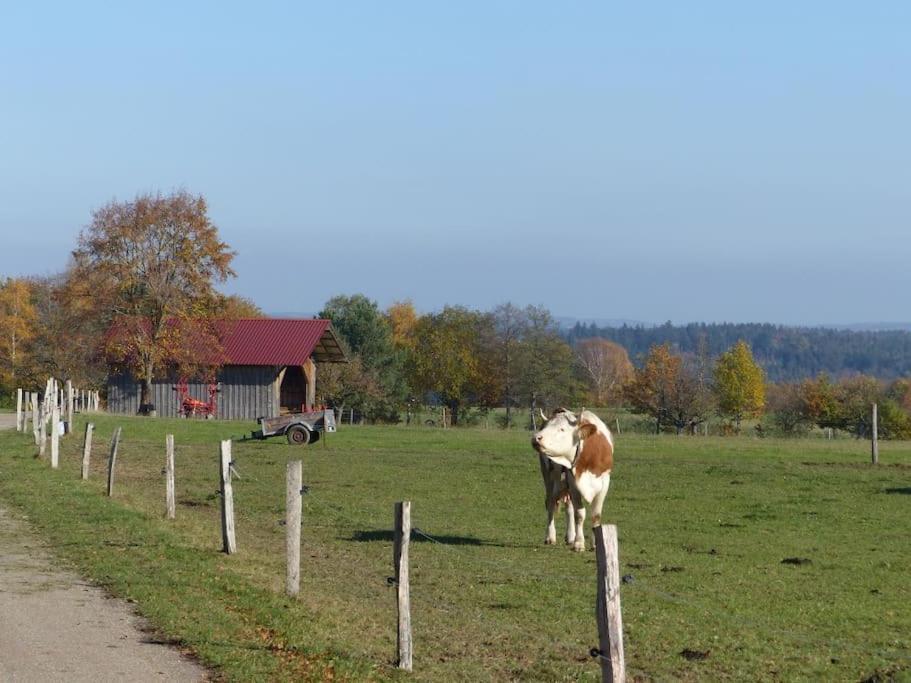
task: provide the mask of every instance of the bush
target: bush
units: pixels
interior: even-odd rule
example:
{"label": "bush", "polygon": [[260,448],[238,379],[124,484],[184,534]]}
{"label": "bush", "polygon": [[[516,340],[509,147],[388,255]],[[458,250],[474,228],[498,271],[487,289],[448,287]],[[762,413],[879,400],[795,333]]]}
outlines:
{"label": "bush", "polygon": [[878,405],[878,437],[885,439],[900,440],[911,439],[911,418],[901,408],[896,402],[890,399],[886,399],[881,401]]}

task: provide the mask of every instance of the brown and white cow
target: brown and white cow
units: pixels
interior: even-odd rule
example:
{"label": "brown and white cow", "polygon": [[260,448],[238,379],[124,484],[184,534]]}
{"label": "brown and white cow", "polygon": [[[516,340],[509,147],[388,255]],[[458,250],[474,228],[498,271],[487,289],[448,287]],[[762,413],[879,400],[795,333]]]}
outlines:
{"label": "brown and white cow", "polygon": [[[567,542],[573,544],[573,550],[583,551],[585,547],[584,524],[586,513],[583,501],[591,506],[592,514],[592,526],[600,525],[603,506],[608,490],[613,463],[613,440],[609,429],[593,412],[584,410],[578,416],[564,409],[560,409],[533,435],[532,444],[540,456],[564,470],[566,487],[569,497],[574,516],[575,528],[571,541],[568,529]],[[548,540],[551,536],[555,506],[548,495]],[[548,480],[542,459],[542,473],[547,488]]]}

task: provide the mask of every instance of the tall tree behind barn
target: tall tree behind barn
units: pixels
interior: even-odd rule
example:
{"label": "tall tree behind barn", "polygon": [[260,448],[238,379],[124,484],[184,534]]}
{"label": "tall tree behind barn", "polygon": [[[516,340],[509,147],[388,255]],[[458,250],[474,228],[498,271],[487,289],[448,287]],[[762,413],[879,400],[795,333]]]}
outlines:
{"label": "tall tree behind barn", "polygon": [[[154,406],[153,386],[159,367],[177,363],[184,337],[174,333],[211,317],[219,298],[213,285],[235,275],[230,265],[235,254],[219,237],[217,228],[208,218],[206,200],[179,190],[171,195],[143,194],[128,202],[112,202],[94,212],[92,222],[80,235],[77,249],[73,253],[75,266],[69,275],[82,284],[98,318],[116,324],[106,339],[107,351],[130,364],[130,373],[141,380],[141,405]],[[192,336],[207,335],[208,329],[201,324]],[[182,320],[182,326],[171,325],[173,320]],[[217,343],[209,334],[208,346]]]}
{"label": "tall tree behind barn", "polygon": [[[313,407],[316,394],[316,363],[346,362],[345,355],[329,320],[318,319],[274,319],[264,318],[214,322],[221,340],[224,361],[214,378],[220,385],[217,418],[253,420],[261,416],[272,417]],[[114,367],[108,379],[108,411],[117,413],[134,414],[140,410],[141,383],[129,372]],[[180,398],[174,388],[180,378],[177,367],[158,375],[152,382],[150,396],[160,416],[178,416],[180,409]],[[188,380],[189,395],[199,400],[208,400],[208,381],[198,376]]]}

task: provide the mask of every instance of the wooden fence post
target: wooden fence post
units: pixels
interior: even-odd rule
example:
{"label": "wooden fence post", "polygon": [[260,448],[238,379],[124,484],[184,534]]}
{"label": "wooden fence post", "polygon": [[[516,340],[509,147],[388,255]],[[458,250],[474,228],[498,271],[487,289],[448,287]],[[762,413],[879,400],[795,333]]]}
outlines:
{"label": "wooden fence post", "polygon": [[47,429],[46,408],[42,407],[40,415],[40,421],[38,447],[39,457],[43,457],[45,455],[47,442]]}
{"label": "wooden fence post", "polygon": [[220,468],[222,528],[223,544],[223,551],[229,555],[237,552],[235,533],[233,497],[233,490],[231,480],[231,440],[222,440],[220,447]]}
{"label": "wooden fence post", "polygon": [[112,437],[109,456],[108,465],[107,490],[107,496],[112,497],[113,490],[114,474],[117,452],[121,435],[121,427],[117,427]]}
{"label": "wooden fence post", "polygon": [[17,388],[16,411],[16,431],[19,432],[23,431],[23,392],[21,388]]}
{"label": "wooden fence post", "polygon": [[40,404],[37,398],[37,394],[34,395],[32,406],[32,429],[36,446],[40,446],[40,425],[41,421],[40,412]]}
{"label": "wooden fence post", "polygon": [[21,426],[21,433],[28,433],[28,423],[31,415],[30,411],[29,392],[23,392],[23,398]]}
{"label": "wooden fence post", "polygon": [[878,407],[876,403],[873,403],[872,410],[872,433],[871,448],[872,464],[878,464]]}
{"label": "wooden fence post", "polygon": [[594,528],[597,568],[597,589],[596,612],[599,635],[599,649],[591,653],[598,656],[601,664],[603,681],[607,683],[623,683],[625,679],[625,670],[622,623],[620,603],[620,586],[617,529],[615,525],[601,525]]}
{"label": "wooden fence post", "polygon": [[300,568],[302,505],[302,460],[287,462],[286,477],[286,558],[287,562],[286,575],[286,591],[289,596],[298,596],[300,588]]}
{"label": "wooden fence post", "polygon": [[94,427],[93,423],[87,423],[84,438],[81,477],[83,480],[87,480],[89,476],[90,459],[91,455],[92,439]]}
{"label": "wooden fence post", "polygon": [[165,470],[166,478],[166,515],[167,519],[176,519],[176,513],[175,486],[174,438],[174,434],[166,434],[166,466]]}
{"label": "wooden fence post", "polygon": [[67,434],[71,433],[73,428],[74,404],[75,399],[72,381],[68,379],[66,385],[66,414]]}
{"label": "wooden fence post", "polygon": [[397,644],[398,668],[412,672],[412,639],[410,605],[409,552],[411,530],[410,507],[411,501],[395,502],[394,553],[394,561],[395,583],[397,594],[397,613],[398,617]]}
{"label": "wooden fence post", "polygon": [[59,468],[59,445],[60,431],[59,427],[60,419],[60,413],[59,406],[55,404],[52,409],[51,414],[50,436],[51,442],[51,467],[55,469]]}

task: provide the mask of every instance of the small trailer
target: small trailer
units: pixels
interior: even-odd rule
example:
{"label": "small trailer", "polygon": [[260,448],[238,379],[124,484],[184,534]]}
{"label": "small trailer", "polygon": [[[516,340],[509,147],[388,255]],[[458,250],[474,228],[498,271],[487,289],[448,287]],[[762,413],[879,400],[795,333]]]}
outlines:
{"label": "small trailer", "polygon": [[322,409],[271,417],[261,417],[257,419],[261,430],[252,434],[256,438],[263,439],[274,436],[285,436],[289,444],[300,445],[305,445],[319,440],[321,432],[331,433],[336,432],[335,412],[331,409]]}

